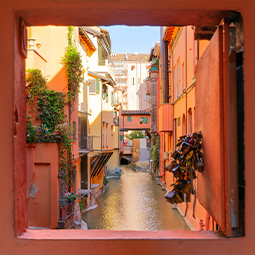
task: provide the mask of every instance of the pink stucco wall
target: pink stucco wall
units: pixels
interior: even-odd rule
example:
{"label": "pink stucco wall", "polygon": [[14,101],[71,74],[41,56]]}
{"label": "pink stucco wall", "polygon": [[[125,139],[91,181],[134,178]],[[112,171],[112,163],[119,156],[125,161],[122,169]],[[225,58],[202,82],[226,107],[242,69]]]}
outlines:
{"label": "pink stucco wall", "polygon": [[[239,1],[217,0],[204,1],[198,0],[189,0],[171,1],[171,5],[162,0],[146,2],[142,1],[131,1],[123,0],[119,2],[111,1],[82,1],[72,2],[65,0],[60,2],[40,1],[31,1],[5,1],[0,3],[0,9],[1,33],[5,35],[5,40],[0,41],[1,68],[0,73],[1,79],[0,100],[5,107],[1,107],[0,116],[3,121],[0,134],[1,146],[0,150],[1,166],[1,173],[0,184],[1,194],[6,194],[1,198],[2,204],[0,223],[1,227],[1,234],[4,238],[0,248],[2,254],[68,254],[72,253],[83,254],[203,254],[252,254],[254,250],[255,227],[254,214],[255,206],[253,200],[255,189],[253,182],[255,178],[254,165],[252,154],[255,142],[254,131],[254,96],[255,90],[253,65],[255,56],[254,45],[255,36],[253,30],[255,19],[254,14],[255,2],[246,0]],[[227,238],[217,237],[214,233],[208,232],[159,231],[151,232],[123,231],[101,231],[97,230],[89,231],[74,230],[68,231],[48,230],[38,231],[28,230],[22,236],[18,237],[27,228],[26,195],[26,160],[24,155],[25,147],[25,128],[25,103],[24,62],[19,53],[19,40],[18,17],[22,16],[30,25],[45,24],[69,25],[71,21],[75,25],[86,24],[90,25],[101,24],[150,24],[159,25],[180,23],[180,25],[205,23],[206,20],[210,21],[213,14],[220,10],[237,10],[242,13],[244,21],[244,36],[245,40],[244,67],[245,87],[244,85],[245,111],[245,176],[246,180],[245,237],[241,238]],[[111,15],[114,10],[116,15]]]}

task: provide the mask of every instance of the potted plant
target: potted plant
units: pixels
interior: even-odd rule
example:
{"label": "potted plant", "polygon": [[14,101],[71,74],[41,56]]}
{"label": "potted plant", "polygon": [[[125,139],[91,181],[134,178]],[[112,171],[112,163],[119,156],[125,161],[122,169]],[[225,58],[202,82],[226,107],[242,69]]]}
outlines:
{"label": "potted plant", "polygon": [[69,215],[70,214],[73,212],[73,205],[75,200],[76,200],[77,197],[78,196],[73,193],[68,192],[68,193],[65,194],[65,199],[67,200],[68,204],[68,206],[66,211]]}

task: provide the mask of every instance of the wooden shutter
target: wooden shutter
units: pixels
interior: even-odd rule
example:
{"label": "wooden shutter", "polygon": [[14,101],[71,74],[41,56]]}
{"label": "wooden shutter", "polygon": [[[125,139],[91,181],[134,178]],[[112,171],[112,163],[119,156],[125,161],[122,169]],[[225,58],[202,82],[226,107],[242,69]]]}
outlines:
{"label": "wooden shutter", "polygon": [[148,117],[144,117],[143,120],[144,123],[148,123]]}
{"label": "wooden shutter", "polygon": [[[199,61],[196,67],[196,111],[195,126],[198,132],[201,129],[203,137],[204,165],[204,173],[198,173],[197,195],[200,202],[213,218],[227,236],[232,236],[232,228],[238,227],[238,194],[237,171],[237,144],[236,101],[236,78],[235,45],[235,34],[226,22],[224,26],[220,26],[215,33]],[[229,41],[234,43],[229,46]],[[231,35],[231,40],[228,39]]]}

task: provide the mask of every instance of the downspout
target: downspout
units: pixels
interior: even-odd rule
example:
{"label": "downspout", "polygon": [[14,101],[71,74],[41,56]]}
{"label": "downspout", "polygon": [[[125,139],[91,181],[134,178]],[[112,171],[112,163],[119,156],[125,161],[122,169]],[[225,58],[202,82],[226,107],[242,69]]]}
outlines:
{"label": "downspout", "polygon": [[[171,77],[172,75],[170,90],[170,94],[172,94],[170,101],[172,101],[173,109],[173,124],[175,123],[174,120],[174,102],[173,104],[174,100],[174,74],[173,69],[174,65],[173,50],[173,40],[171,37],[171,58],[172,62],[171,67]],[[173,133],[173,139],[172,144],[173,144],[172,148],[174,151],[175,136],[175,132],[177,131],[174,131]]]}
{"label": "downspout", "polygon": [[162,99],[162,103],[169,103],[169,86],[168,67],[168,46],[167,42],[163,40],[162,28],[161,30],[161,50],[160,48],[161,54],[161,84],[163,87]]}
{"label": "downspout", "polygon": [[102,110],[103,102],[102,94],[103,90],[102,92],[103,88],[103,85],[108,84],[108,82],[102,82],[101,85],[101,91],[100,89],[101,95],[100,94],[101,98],[101,152],[102,150],[102,144],[103,132],[102,128],[103,130],[102,126],[102,122],[103,124],[102,120],[103,108]]}
{"label": "downspout", "polygon": [[186,95],[186,134],[188,133],[187,126],[188,121],[187,110],[187,94],[186,90],[187,86],[187,25],[185,28],[185,63],[186,61],[185,66],[185,87],[184,91]]}

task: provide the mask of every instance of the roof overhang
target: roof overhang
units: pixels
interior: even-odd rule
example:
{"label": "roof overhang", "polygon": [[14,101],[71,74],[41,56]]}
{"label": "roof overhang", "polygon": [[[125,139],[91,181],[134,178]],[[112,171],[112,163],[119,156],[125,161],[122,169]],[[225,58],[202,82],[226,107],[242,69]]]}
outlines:
{"label": "roof overhang", "polygon": [[106,82],[110,82],[112,80],[103,75],[101,75],[96,72],[95,72],[88,70],[88,75],[96,79],[99,78],[104,81]]}
{"label": "roof overhang", "polygon": [[87,50],[87,54],[89,57],[96,51],[96,47],[95,46],[87,34],[83,27],[79,27],[79,36],[82,43],[86,49]]}

